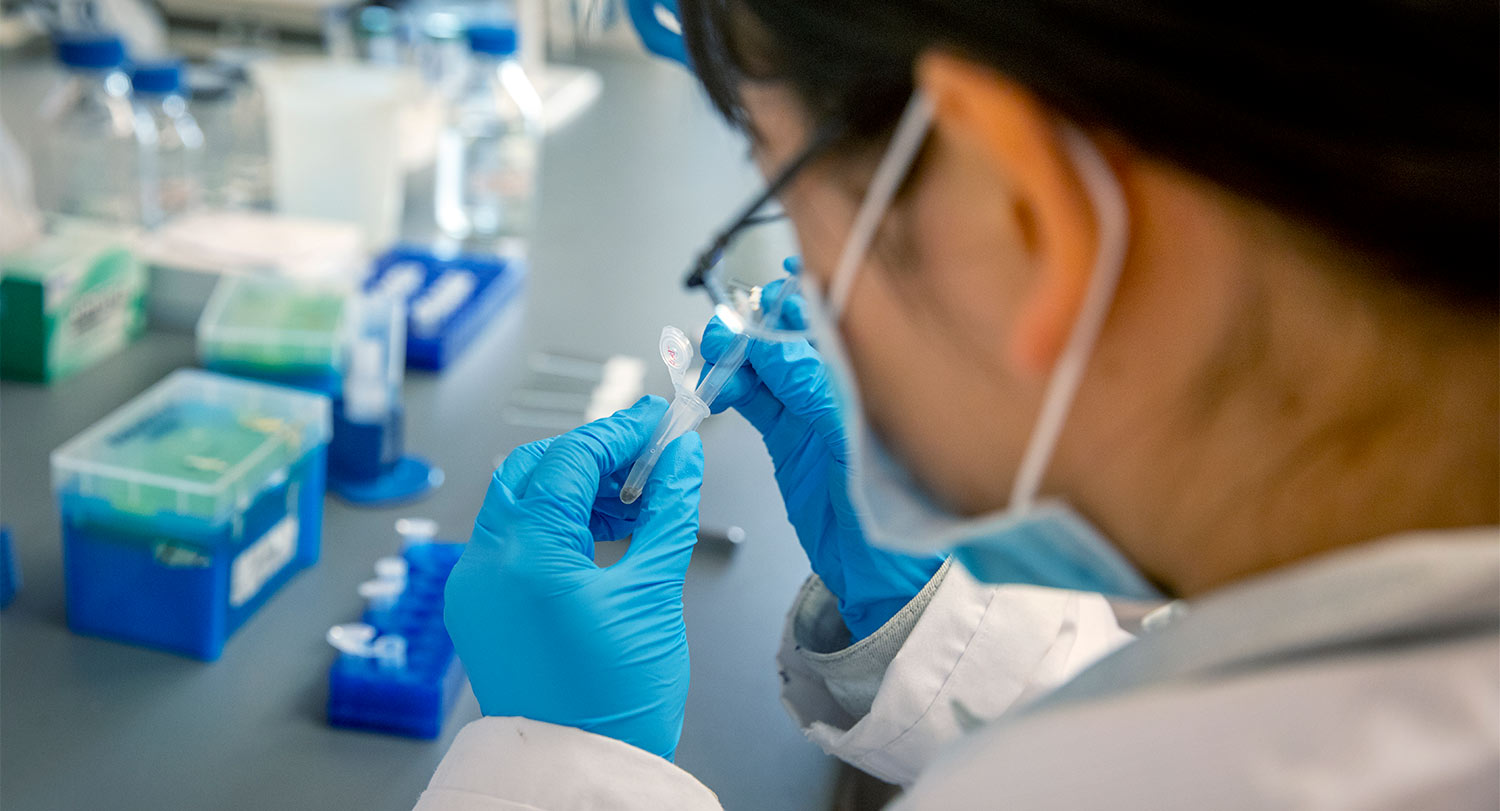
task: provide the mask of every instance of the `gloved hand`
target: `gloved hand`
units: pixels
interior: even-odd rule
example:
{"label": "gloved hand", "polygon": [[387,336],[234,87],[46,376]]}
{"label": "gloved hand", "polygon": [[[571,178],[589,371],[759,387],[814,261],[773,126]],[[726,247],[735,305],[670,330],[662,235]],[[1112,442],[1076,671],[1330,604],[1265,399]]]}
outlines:
{"label": "gloved hand", "polygon": [[[877,630],[918,593],[943,562],[943,556],[910,556],[873,547],[866,542],[847,494],[847,441],[829,375],[817,350],[806,339],[790,342],[752,341],[745,363],[710,406],[715,414],[733,406],[760,432],[774,463],[776,479],[790,520],[813,568],[837,599],[840,613],[856,642]],[[716,316],[705,328],[700,353],[711,364],[723,356],[735,334]],[[792,295],[783,306],[783,323],[790,328],[803,328],[802,299]],[[770,286],[763,297],[775,295]]]}
{"label": "gloved hand", "polygon": [[[671,760],[680,734],[689,682],[689,658],[681,600],[684,579],[697,533],[703,458],[698,434],[690,432],[666,447],[638,502],[625,506],[617,496],[630,466],[643,449],[668,404],[660,398],[648,396],[630,408],[562,435],[516,448],[494,474],[469,543],[446,585],[445,622],[485,716],[515,716],[575,727],[615,738]],[[595,542],[631,537],[629,549],[617,564],[601,569],[593,560]]]}

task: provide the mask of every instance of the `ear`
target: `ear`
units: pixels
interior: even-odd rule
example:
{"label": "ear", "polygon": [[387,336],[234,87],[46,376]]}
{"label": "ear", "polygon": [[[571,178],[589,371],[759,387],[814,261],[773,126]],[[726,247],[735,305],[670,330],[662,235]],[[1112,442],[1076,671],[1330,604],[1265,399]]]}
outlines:
{"label": "ear", "polygon": [[935,127],[945,136],[988,159],[1014,195],[1015,215],[1028,239],[1027,250],[1033,258],[1035,278],[1018,309],[1019,316],[1007,339],[1007,356],[1020,375],[1038,377],[1048,373],[1066,341],[1086,292],[1096,244],[1095,221],[1091,204],[1063,146],[1056,119],[1036,96],[1019,84],[983,66],[950,54],[931,52],[919,59],[917,83],[935,104]]}

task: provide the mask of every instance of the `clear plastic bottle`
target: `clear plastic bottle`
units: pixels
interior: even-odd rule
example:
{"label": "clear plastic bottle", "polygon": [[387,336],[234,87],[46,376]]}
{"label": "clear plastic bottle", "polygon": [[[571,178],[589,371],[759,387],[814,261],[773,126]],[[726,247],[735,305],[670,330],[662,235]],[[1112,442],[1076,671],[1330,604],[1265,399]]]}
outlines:
{"label": "clear plastic bottle", "polygon": [[106,220],[120,223],[154,225],[159,219],[154,188],[155,132],[148,118],[131,103],[131,83],[122,68],[126,56],[121,39],[109,33],[59,35],[56,42],[58,58],[68,72],[64,81],[45,99],[41,111],[46,134],[38,153],[38,194],[42,209],[57,214]]}
{"label": "clear plastic bottle", "polygon": [[408,62],[408,54],[406,46],[406,21],[398,10],[379,3],[368,3],[354,13],[354,36],[359,57],[374,64],[399,65]]}
{"label": "clear plastic bottle", "polygon": [[233,208],[268,208],[272,206],[272,190],[267,111],[263,94],[250,74],[254,63],[268,58],[272,52],[256,47],[224,47],[213,52],[213,67],[229,84],[229,101],[221,122],[222,138],[208,142],[208,149],[214,153],[215,163],[208,168],[210,176],[217,176],[217,187],[209,189],[220,204]]}
{"label": "clear plastic bottle", "polygon": [[541,100],[516,58],[517,40],[514,28],[501,25],[473,25],[466,31],[473,60],[467,80],[450,107],[448,122],[439,142],[435,186],[435,217],[440,230],[455,238],[525,237],[530,231],[535,200],[541,129]]}
{"label": "clear plastic bottle", "polygon": [[164,217],[170,217],[196,207],[202,201],[204,136],[198,124],[190,112],[183,88],[181,60],[164,60],[137,64],[131,76],[136,106],[148,116],[156,136],[156,188],[158,195],[158,207]]}

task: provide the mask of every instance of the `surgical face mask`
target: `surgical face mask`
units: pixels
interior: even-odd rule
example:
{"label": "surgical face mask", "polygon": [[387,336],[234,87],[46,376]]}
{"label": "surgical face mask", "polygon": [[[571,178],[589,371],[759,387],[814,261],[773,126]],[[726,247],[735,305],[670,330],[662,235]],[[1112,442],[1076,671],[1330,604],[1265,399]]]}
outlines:
{"label": "surgical face mask", "polygon": [[837,325],[853,281],[895,193],[915,159],[932,119],[933,105],[920,92],[911,100],[877,169],[832,277],[826,302],[812,283],[802,285],[809,300],[808,325],[839,389],[841,414],[850,438],[849,493],[865,535],[874,544],[911,553],[929,553],[949,549],[979,580],[995,583],[1019,583],[1096,592],[1139,600],[1161,599],[1161,593],[1082,516],[1062,502],[1037,502],[1037,491],[1111,303],[1124,260],[1128,226],[1123,196],[1111,169],[1084,134],[1070,128],[1065,133],[1067,149],[1081,177],[1097,217],[1099,242],[1089,287],[1068,341],[1053,370],[1006,509],[972,519],[954,515],[932,502],[909,473],[889,453],[868,426]]}

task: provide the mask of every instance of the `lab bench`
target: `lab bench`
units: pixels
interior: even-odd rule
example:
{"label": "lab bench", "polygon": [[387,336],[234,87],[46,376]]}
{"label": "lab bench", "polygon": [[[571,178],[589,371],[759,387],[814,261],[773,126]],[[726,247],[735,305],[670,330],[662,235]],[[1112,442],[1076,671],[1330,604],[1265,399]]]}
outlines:
{"label": "lab bench", "polygon": [[[196,365],[193,335],[152,329],[113,358],[51,385],[0,383],[0,513],[11,533],[25,584],[0,617],[0,801],[6,811],[98,807],[104,797],[112,809],[214,808],[409,809],[460,726],[478,716],[478,705],[466,687],[436,740],[425,741],[333,728],[326,721],[329,669],[337,654],[323,641],[328,627],[359,616],[362,602],[355,592],[374,559],[400,551],[392,522],[406,514],[436,518],[443,538],[465,540],[498,456],[547,432],[505,423],[505,401],[526,374],[526,358],[538,350],[601,358],[624,351],[651,361],[650,391],[670,393],[665,372],[654,363],[658,333],[669,322],[696,333],[709,314],[706,298],[681,290],[680,276],[692,254],[759,184],[738,137],[717,122],[687,73],[667,64],[598,60],[606,87],[598,105],[546,141],[541,202],[525,288],[441,375],[412,371],[405,380],[406,446],[447,470],[447,482],[425,502],[404,508],[367,509],[328,499],[323,504],[321,559],[289,581],[226,642],[220,660],[210,663],[72,633],[66,625],[61,525],[48,474],[49,453],[176,369]],[[784,517],[766,454],[750,427],[733,415],[712,418],[702,428],[708,465],[701,509],[705,525],[744,527],[747,540],[735,547],[704,545],[696,551],[683,595],[692,659],[692,686],[677,762],[713,788],[728,809],[827,808],[836,764],[801,736],[780,705],[775,653],[785,612],[806,572],[806,562]],[[27,65],[9,64],[0,112],[25,143],[36,95],[16,90],[28,85]],[[604,544],[601,564],[619,554]]]}

